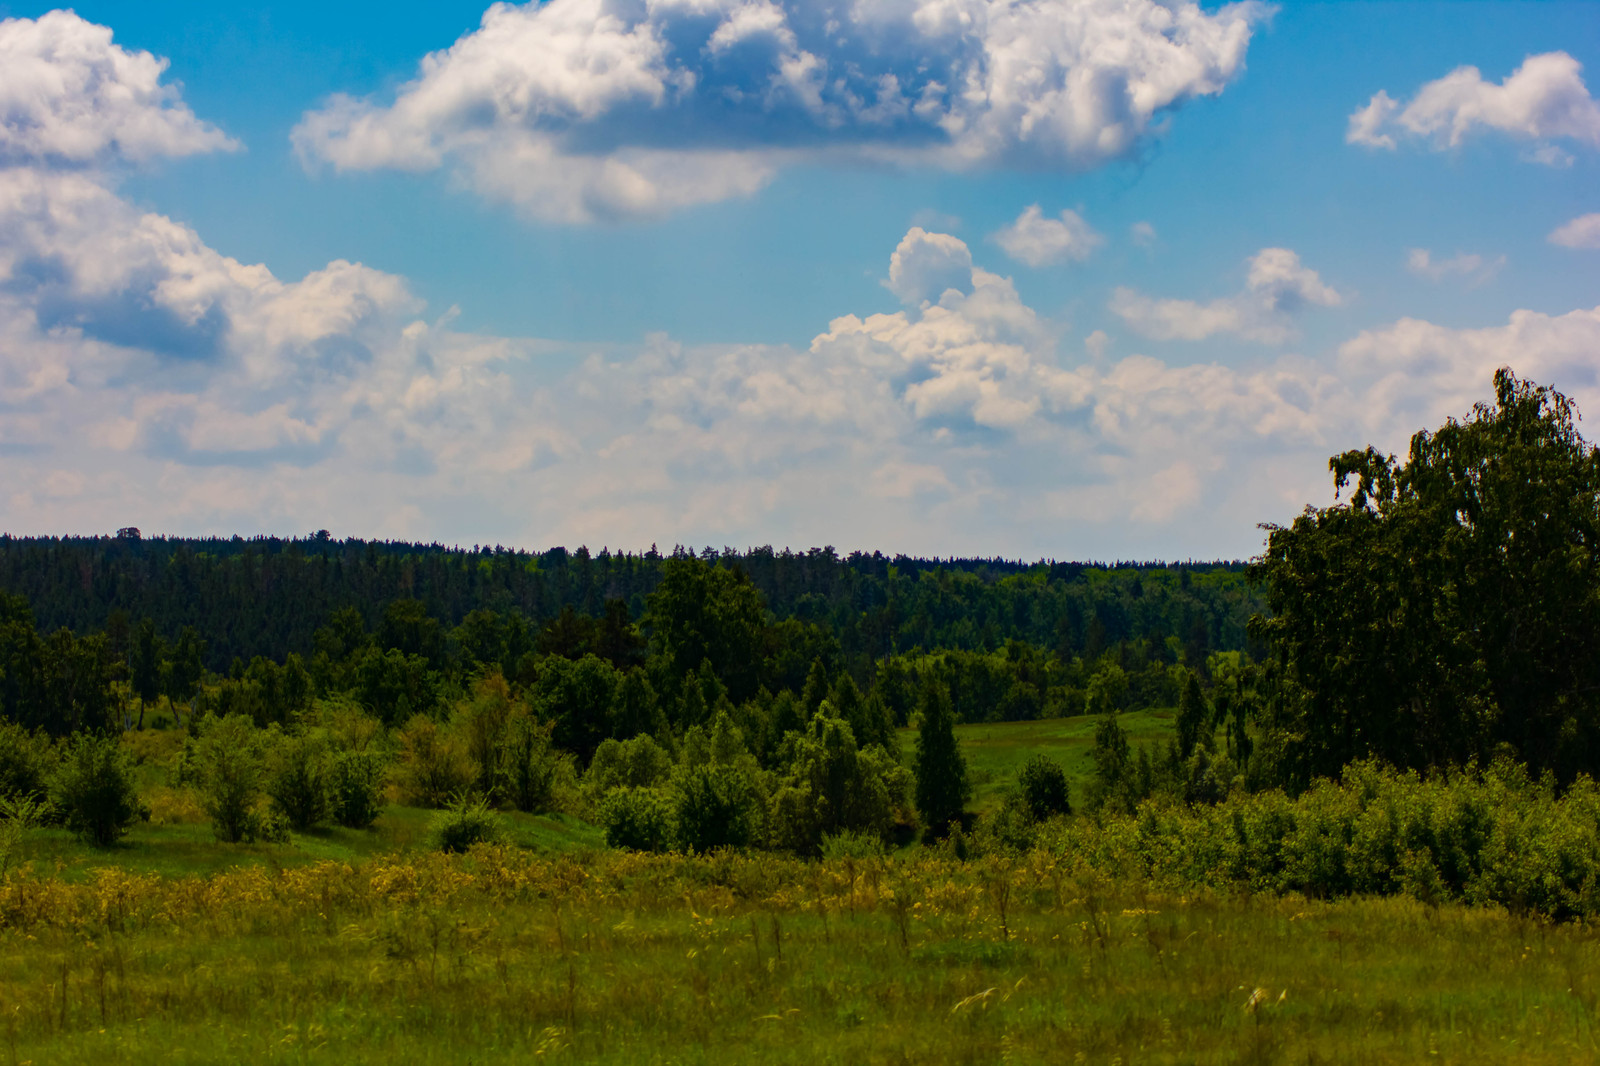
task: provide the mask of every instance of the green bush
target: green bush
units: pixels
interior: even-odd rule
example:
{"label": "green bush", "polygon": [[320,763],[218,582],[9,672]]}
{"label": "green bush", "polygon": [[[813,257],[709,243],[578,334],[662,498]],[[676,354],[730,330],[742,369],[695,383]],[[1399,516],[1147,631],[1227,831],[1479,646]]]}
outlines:
{"label": "green bush", "polygon": [[1022,798],[1033,820],[1042,821],[1052,816],[1070,813],[1069,787],[1064,772],[1055,761],[1044,755],[1034,755],[1024,766],[1018,777],[1018,787]]}
{"label": "green bush", "polygon": [[571,756],[555,748],[551,742],[551,726],[525,714],[512,719],[506,731],[506,740],[502,757],[502,792],[518,810],[531,813],[541,813],[554,809],[556,787]]}
{"label": "green bush", "polygon": [[45,795],[48,791],[51,768],[51,754],[48,738],[32,733],[12,721],[0,721],[0,798],[19,798]]}
{"label": "green bush", "polygon": [[401,757],[399,778],[402,795],[408,804],[443,809],[471,787],[476,776],[473,766],[458,737],[441,727],[433,719],[418,714],[410,719],[400,733]]}
{"label": "green bush", "polygon": [[282,838],[283,820],[264,816],[261,809],[266,772],[263,735],[245,715],[230,715],[221,719],[209,718],[202,726],[195,753],[202,807],[211,818],[214,832],[220,841],[231,843]]}
{"label": "green bush", "polygon": [[1566,919],[1600,916],[1600,788],[1584,776],[1559,795],[1549,780],[1535,782],[1516,764],[1501,761],[1486,771],[1469,770],[1426,778],[1363,761],[1348,766],[1340,782],[1321,780],[1293,800],[1280,791],[1229,794],[1217,804],[1188,806],[1170,799],[1148,799],[1131,815],[1053,823],[1042,842],[1066,861],[1174,885],[1244,886],[1257,891],[1296,892],[1315,897],[1406,894],[1430,903],[1453,900]]}
{"label": "green bush", "polygon": [[743,847],[755,842],[761,805],[747,774],[742,768],[724,765],[694,766],[685,772],[676,784],[676,809],[679,845],[687,852],[703,852],[725,847]]}
{"label": "green bush", "polygon": [[325,743],[318,737],[308,735],[287,739],[274,752],[266,784],[266,790],[274,809],[293,829],[303,832],[326,820],[330,812],[329,794],[326,769],[327,752]]}
{"label": "green bush", "polygon": [[62,813],[67,827],[84,840],[102,847],[116,843],[140,817],[148,817],[148,809],[140,802],[134,786],[132,764],[116,737],[80,733],[70,741],[51,784],[51,799]]}
{"label": "green bush", "polygon": [[672,849],[677,837],[674,802],[665,789],[642,787],[617,787],[607,793],[600,805],[599,822],[605,829],[607,844],[612,847],[651,852],[662,852]]}
{"label": "green bush", "polygon": [[345,751],[333,754],[327,764],[327,784],[331,819],[339,825],[355,829],[370,828],[384,808],[383,784],[384,765],[375,753],[363,751]]}
{"label": "green bush", "polygon": [[484,799],[462,794],[456,797],[447,807],[435,815],[430,826],[430,837],[435,847],[446,852],[464,852],[476,844],[495,841],[501,836],[500,819]]}

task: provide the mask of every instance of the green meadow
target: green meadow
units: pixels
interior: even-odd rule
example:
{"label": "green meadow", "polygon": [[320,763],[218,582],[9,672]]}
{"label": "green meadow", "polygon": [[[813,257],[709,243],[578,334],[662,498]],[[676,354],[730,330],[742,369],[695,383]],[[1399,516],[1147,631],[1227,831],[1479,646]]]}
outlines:
{"label": "green meadow", "polygon": [[[980,812],[996,809],[1028,759],[1041,753],[1053,759],[1064,769],[1074,800],[1086,794],[1094,775],[1093,748],[1097,716],[1083,715],[1060,719],[956,725],[955,731],[967,763],[973,809]],[[1125,712],[1118,716],[1132,747],[1151,746],[1153,756],[1172,739],[1174,710],[1165,708]],[[903,758],[909,766],[916,749],[916,730],[899,730]]]}

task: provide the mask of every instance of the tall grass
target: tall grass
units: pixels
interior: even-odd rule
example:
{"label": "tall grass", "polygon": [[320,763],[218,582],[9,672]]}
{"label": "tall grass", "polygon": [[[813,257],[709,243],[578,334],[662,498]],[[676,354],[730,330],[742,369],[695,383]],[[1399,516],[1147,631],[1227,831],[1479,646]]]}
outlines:
{"label": "tall grass", "polygon": [[1427,905],[1405,897],[1319,902],[1297,896],[1163,889],[1144,879],[1117,879],[1043,851],[958,864],[928,852],[898,859],[847,849],[822,863],[724,852],[701,857],[607,853],[541,859],[509,847],[487,845],[458,856],[431,853],[282,869],[255,867],[194,879],[101,870],[82,884],[25,874],[0,883],[0,1055],[21,1062],[484,1062],[518,1057],[571,1062],[1143,1062],[1166,1063],[1500,1061],[1567,1063],[1595,1058],[1600,939],[1589,925],[1522,918],[1494,908]]}

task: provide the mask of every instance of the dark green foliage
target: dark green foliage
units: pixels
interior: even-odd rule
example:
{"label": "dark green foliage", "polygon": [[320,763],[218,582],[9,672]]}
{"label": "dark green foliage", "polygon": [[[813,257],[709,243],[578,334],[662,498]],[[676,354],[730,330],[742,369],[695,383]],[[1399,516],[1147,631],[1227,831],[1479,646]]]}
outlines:
{"label": "dark green foliage", "polygon": [[668,790],[649,787],[621,787],[611,790],[605,797],[600,808],[600,824],[605,828],[607,846],[640,851],[659,852],[670,850],[677,839],[675,804]]}
{"label": "dark green foliage", "polygon": [[648,735],[640,735],[625,741],[607,740],[600,745],[585,775],[585,787],[594,795],[603,797],[615,788],[631,788],[652,787],[665,783],[671,774],[673,766],[670,754]]}
{"label": "dark green foliage", "polygon": [[174,707],[180,703],[192,703],[204,675],[204,663],[207,645],[193,626],[183,626],[163,676],[165,694]]}
{"label": "dark green foliage", "polygon": [[628,671],[622,678],[613,708],[612,735],[623,740],[645,733],[662,733],[667,727],[666,716],[662,714],[657,696],[643,669],[635,668]]}
{"label": "dark green foliage", "polygon": [[954,736],[954,720],[948,692],[942,684],[936,682],[926,687],[920,709],[921,720],[917,742],[915,769],[915,802],[925,830],[936,835],[942,834],[949,825],[961,817],[970,794],[965,761]]}
{"label": "dark green foliage", "polygon": [[352,661],[356,696],[367,710],[388,725],[400,724],[419,714],[425,715],[435,713],[439,703],[438,680],[425,657],[409,655],[398,649],[382,650],[375,646],[366,646]]}
{"label": "dark green foliage", "polygon": [[531,813],[541,813],[553,809],[556,787],[563,769],[563,760],[570,762],[571,758],[555,748],[551,741],[552,726],[527,715],[517,715],[509,724],[505,738],[502,774],[502,792],[518,810]]}
{"label": "dark green foliage", "polygon": [[1233,793],[1214,805],[1149,800],[1130,816],[1062,822],[1040,842],[1066,862],[1083,861],[1120,874],[1133,874],[1172,886],[1245,886],[1257,891],[1296,892],[1315,897],[1408,894],[1429,903],[1457,901],[1567,919],[1600,915],[1600,789],[1585,775],[1559,794],[1549,779],[1534,782],[1521,766],[1505,760],[1480,773],[1475,766],[1447,776],[1395,771],[1366,760],[1347,767],[1341,782],[1321,780],[1294,799],[1279,790]]}
{"label": "dark green foliage", "polygon": [[[760,627],[758,654],[750,659],[757,681],[747,692],[724,676],[738,704],[763,684],[772,692],[800,688],[814,658],[864,679],[886,655],[915,648],[997,649],[1013,638],[1072,657],[1145,640],[1161,646],[1170,635],[1209,651],[1245,648],[1245,622],[1260,607],[1244,580],[1243,564],[1104,566],[1013,562],[997,559],[920,559],[857,553],[842,558],[831,550],[720,552],[629,555],[565,551],[461,550],[432,545],[330,539],[0,538],[0,589],[27,596],[45,633],[64,626],[83,633],[104,629],[112,612],[151,619],[168,643],[190,625],[209,642],[202,658],[212,671],[261,654],[281,663],[291,651],[303,655],[321,684],[324,666],[341,663],[382,628],[389,603],[412,598],[448,632],[476,610],[493,610],[505,644],[501,671],[513,681],[536,631],[568,605],[590,621],[610,619],[618,598],[637,616],[669,567],[691,561],[727,572],[740,567],[763,597],[777,625]],[[390,626],[395,643],[420,648],[432,641],[427,633],[400,634],[413,615]],[[911,713],[914,695],[904,702],[884,701],[894,715]],[[496,641],[490,641],[465,662],[485,662]],[[704,652],[690,652],[678,665],[696,669]]]}
{"label": "dark green foliage", "polygon": [[84,840],[100,847],[110,846],[122,837],[137,819],[148,816],[148,812],[138,798],[134,783],[132,765],[115,736],[81,733],[69,740],[51,783],[50,798],[63,816],[66,826]]}
{"label": "dark green foliage", "polygon": [[435,816],[430,825],[430,838],[437,849],[447,852],[465,852],[476,844],[494,842],[502,836],[502,829],[499,817],[484,798],[461,794]]}
{"label": "dark green foliage", "polygon": [[325,742],[315,735],[286,738],[271,755],[265,789],[274,809],[293,830],[305,831],[328,819],[330,812],[330,796],[327,775],[328,754]]}
{"label": "dark green foliage", "polygon": [[50,774],[53,766],[52,752],[47,738],[38,734],[32,734],[14,722],[0,721],[0,798],[15,799],[44,795],[48,792]]}
{"label": "dark green foliage", "polygon": [[375,636],[379,648],[396,651],[409,658],[413,657],[423,659],[431,669],[440,669],[444,664],[444,636],[440,622],[429,614],[425,605],[416,599],[398,599],[386,605],[381,623]]}
{"label": "dark green foliage", "polygon": [[330,817],[338,824],[347,828],[364,829],[371,827],[384,807],[383,788],[384,764],[374,752],[344,751],[332,754],[327,764],[327,780]]}
{"label": "dark green foliage", "polygon": [[1179,701],[1176,720],[1177,740],[1181,756],[1186,759],[1193,753],[1196,744],[1209,739],[1212,720],[1212,712],[1201,690],[1198,679],[1192,670],[1184,670],[1184,686]]}
{"label": "dark green foliage", "polygon": [[825,838],[843,831],[883,838],[888,834],[898,808],[905,803],[907,776],[900,764],[880,746],[859,749],[849,723],[829,713],[831,707],[826,701],[803,733],[791,735],[786,748],[785,771],[771,801],[771,831],[774,844],[807,855],[817,854]]}
{"label": "dark green foliage", "polygon": [[1029,759],[1019,774],[1017,781],[1019,792],[1033,820],[1039,820],[1070,813],[1069,787],[1064,772],[1056,761],[1044,755],[1036,755]]}
{"label": "dark green foliage", "polygon": [[554,740],[558,746],[575,754],[586,765],[600,742],[613,734],[611,716],[623,678],[609,662],[591,654],[586,654],[576,661],[557,657],[545,659],[531,693],[532,699],[541,716],[555,723]]}
{"label": "dark green foliage", "polygon": [[743,847],[756,841],[759,829],[760,801],[745,769],[741,766],[710,764],[687,768],[676,783],[675,810],[679,845],[687,852],[703,852],[725,847]]}
{"label": "dark green foliage", "polygon": [[1570,400],[1502,370],[1495,375],[1495,404],[1477,406],[1466,419],[1414,437],[1405,463],[1370,449],[1337,455],[1330,463],[1336,485],[1349,498],[1272,530],[1256,576],[1266,584],[1273,617],[1259,621],[1257,631],[1270,641],[1277,666],[1269,714],[1278,775],[1296,788],[1371,754],[1405,768],[1464,763],[1506,744],[1537,773],[1551,769],[1562,782],[1600,769],[1600,454],[1578,435]]}
{"label": "dark green foliage", "polygon": [[166,650],[152,620],[146,618],[135,627],[128,657],[128,676],[130,689],[143,705],[154,703],[163,693],[163,668]]}
{"label": "dark green foliage", "polygon": [[650,635],[651,649],[660,659],[664,678],[676,683],[708,661],[736,703],[754,696],[759,679],[760,645],[765,613],[761,595],[741,569],[728,570],[688,556],[664,561],[659,584],[649,597],[644,623]]}
{"label": "dark green foliage", "polygon": [[1136,771],[1127,736],[1119,721],[1116,710],[1107,710],[1101,714],[1096,728],[1094,748],[1092,754],[1095,765],[1095,798],[1101,803],[1127,807],[1140,796]]}

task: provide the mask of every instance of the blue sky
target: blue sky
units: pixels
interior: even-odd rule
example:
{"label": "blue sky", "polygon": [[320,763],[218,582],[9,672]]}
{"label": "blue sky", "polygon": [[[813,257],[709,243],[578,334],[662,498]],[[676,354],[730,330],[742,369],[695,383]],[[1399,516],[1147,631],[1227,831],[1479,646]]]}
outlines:
{"label": "blue sky", "polygon": [[486,16],[480,4],[78,4],[71,19],[40,5],[0,4],[0,78],[0,177],[0,457],[0,526],[12,532],[89,532],[128,524],[177,533],[309,531],[526,544],[765,543],[1057,557],[1244,556],[1260,549],[1258,524],[1327,500],[1326,455],[1370,442],[1397,450],[1413,430],[1467,410],[1502,363],[1600,405],[1600,181],[1600,110],[1589,89],[1600,54],[1600,10],[1589,4],[1194,4],[859,0],[855,6],[761,0],[554,1]]}

